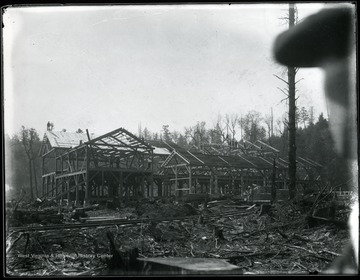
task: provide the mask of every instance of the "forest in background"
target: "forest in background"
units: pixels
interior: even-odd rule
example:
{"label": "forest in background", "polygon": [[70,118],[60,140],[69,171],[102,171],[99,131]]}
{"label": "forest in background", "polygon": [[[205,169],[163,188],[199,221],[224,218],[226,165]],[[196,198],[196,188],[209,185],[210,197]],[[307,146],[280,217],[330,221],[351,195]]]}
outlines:
{"label": "forest in background", "polygon": [[[203,144],[228,144],[236,142],[248,141],[253,142],[260,140],[272,146],[280,151],[279,157],[287,158],[288,152],[288,130],[286,118],[274,121],[272,114],[263,116],[258,111],[252,111],[240,116],[236,114],[223,116],[219,115],[215,124],[211,126],[204,122],[198,122],[191,126],[185,127],[182,132],[173,130],[165,123],[160,132],[152,132],[139,124],[137,136],[145,140],[158,140],[171,141],[187,149],[199,147]],[[32,200],[41,196],[41,156],[40,152],[42,137],[36,129],[23,127],[20,132],[13,136],[5,135],[5,170],[6,200],[23,198]],[[343,190],[347,189],[345,184],[352,176],[346,168],[347,162],[337,156],[329,128],[328,120],[321,113],[316,120],[311,107],[309,111],[303,107],[296,113],[296,147],[298,156],[308,158],[322,165],[322,185],[329,184],[333,186],[341,185]],[[83,133],[83,130],[79,128],[75,133]]]}

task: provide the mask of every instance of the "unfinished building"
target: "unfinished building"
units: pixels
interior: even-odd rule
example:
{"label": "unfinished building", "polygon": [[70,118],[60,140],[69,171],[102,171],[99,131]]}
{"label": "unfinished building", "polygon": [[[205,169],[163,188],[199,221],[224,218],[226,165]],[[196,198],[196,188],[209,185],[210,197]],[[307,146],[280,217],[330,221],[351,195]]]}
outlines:
{"label": "unfinished building", "polygon": [[[112,201],[119,206],[142,197],[165,196],[181,196],[195,194],[224,195],[245,195],[257,189],[262,193],[269,194],[262,199],[269,199],[271,186],[278,190],[287,189],[287,161],[279,157],[279,151],[260,141],[254,143],[244,142],[233,145],[206,144],[187,150],[172,142],[143,140],[123,128],[99,136],[82,133],[56,132],[49,130],[45,133],[41,150],[43,163],[42,178],[42,189],[43,197],[59,200],[66,199],[78,205],[96,202]],[[321,166],[313,161],[298,157],[298,184],[308,185],[319,180]]]}
{"label": "unfinished building", "polygon": [[98,137],[88,134],[46,131],[44,138],[42,150],[43,170],[42,182],[43,196],[54,199],[67,199],[76,203],[87,203],[113,200],[120,204],[140,195],[152,195],[153,167],[153,148],[142,140],[123,128],[120,128]]}

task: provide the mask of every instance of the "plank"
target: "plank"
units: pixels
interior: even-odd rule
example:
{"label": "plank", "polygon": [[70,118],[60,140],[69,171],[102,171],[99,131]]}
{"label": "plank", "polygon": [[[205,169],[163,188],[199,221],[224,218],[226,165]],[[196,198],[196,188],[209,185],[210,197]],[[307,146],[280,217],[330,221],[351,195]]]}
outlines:
{"label": "plank", "polygon": [[224,259],[204,258],[191,258],[173,257],[171,258],[138,258],[139,261],[160,264],[173,267],[177,267],[182,269],[199,272],[200,271],[219,271],[223,270],[228,271],[228,270],[241,269],[237,266],[229,263]]}

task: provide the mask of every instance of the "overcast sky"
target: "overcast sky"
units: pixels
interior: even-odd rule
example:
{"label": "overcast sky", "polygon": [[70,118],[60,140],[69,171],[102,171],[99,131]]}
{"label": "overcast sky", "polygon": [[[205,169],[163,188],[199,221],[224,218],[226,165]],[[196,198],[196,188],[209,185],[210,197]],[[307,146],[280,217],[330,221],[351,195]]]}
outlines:
{"label": "overcast sky", "polygon": [[[286,102],[279,103],[285,97],[277,87],[285,88],[285,84],[273,75],[284,75],[284,68],[275,63],[272,56],[272,45],[276,36],[289,27],[281,18],[287,16],[288,4],[223,5],[184,5],[57,7],[42,7],[8,8],[3,16],[4,24],[4,79],[5,133],[12,134],[18,132],[22,126],[36,128],[41,134],[45,132],[47,121],[53,121],[55,130],[67,129],[74,132],[79,128],[99,135],[121,127],[137,134],[139,123],[153,132],[159,132],[164,124],[168,124],[170,129],[182,131],[185,126],[195,125],[197,121],[205,121],[209,129],[216,121],[218,114],[245,114],[252,109],[267,115],[273,106],[275,119],[286,113]],[[314,107],[316,115],[322,112],[327,115],[322,83],[324,74],[318,69],[302,69],[298,72],[297,79],[305,78],[298,85],[299,94],[298,107]],[[321,9],[324,3],[298,5],[300,19]]]}

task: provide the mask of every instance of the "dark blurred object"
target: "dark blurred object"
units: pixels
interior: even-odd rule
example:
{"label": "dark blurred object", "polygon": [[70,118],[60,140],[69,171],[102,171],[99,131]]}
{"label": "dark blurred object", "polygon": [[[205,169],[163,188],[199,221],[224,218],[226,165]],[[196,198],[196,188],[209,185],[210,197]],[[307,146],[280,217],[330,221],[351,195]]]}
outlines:
{"label": "dark blurred object", "polygon": [[[349,160],[358,158],[357,147],[358,143],[356,118],[357,114],[356,68],[355,39],[354,33],[355,29],[355,4],[346,3],[346,4],[337,3],[334,7],[324,9],[317,13],[306,18],[301,22],[278,36],[274,44],[274,57],[280,63],[289,67],[321,67],[325,73],[325,90],[329,113],[330,128],[339,155]],[[326,269],[322,273],[343,274],[358,274],[358,202],[354,205],[349,224],[352,240],[343,251],[343,256],[339,258]],[[353,169],[354,178],[358,178],[357,171]],[[357,194],[357,186],[353,192]],[[349,164],[349,168],[354,168]],[[357,185],[356,181],[352,184]]]}
{"label": "dark blurred object", "polygon": [[351,51],[350,38],[351,34],[352,14],[352,9],[345,6],[344,7],[331,9],[325,9],[314,15],[308,17],[289,31],[280,34],[276,40],[274,47],[274,52],[276,60],[283,65],[294,67],[320,67],[330,59],[335,58],[342,58],[348,56]]}
{"label": "dark blurred object", "polygon": [[283,65],[290,67],[321,67],[325,72],[325,90],[329,113],[330,129],[335,142],[336,149],[341,156],[348,159],[357,159],[357,124],[356,119],[357,115],[356,100],[357,102],[356,85],[356,62],[355,47],[356,43],[354,34],[355,26],[355,12],[354,5],[350,4],[337,4],[337,7],[328,8],[306,18],[297,25],[277,37],[274,44],[274,55],[276,60]]}

